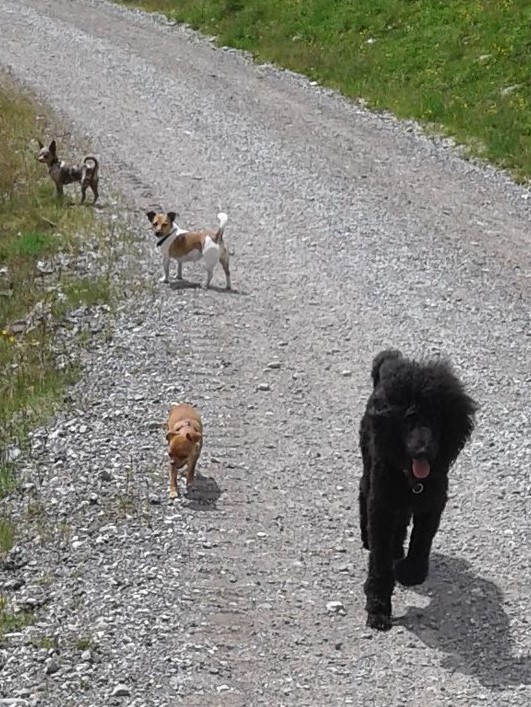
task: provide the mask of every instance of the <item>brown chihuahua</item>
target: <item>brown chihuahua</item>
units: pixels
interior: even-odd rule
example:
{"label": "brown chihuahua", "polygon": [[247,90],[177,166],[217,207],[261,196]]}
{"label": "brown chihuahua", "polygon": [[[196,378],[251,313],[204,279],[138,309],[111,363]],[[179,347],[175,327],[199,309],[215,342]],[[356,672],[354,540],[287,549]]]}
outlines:
{"label": "brown chihuahua", "polygon": [[168,452],[170,459],[170,498],[174,498],[180,495],[178,484],[178,472],[183,466],[187,465],[186,483],[187,489],[193,483],[195,470],[202,448],[202,422],[199,413],[190,405],[186,404],[172,403],[170,410],[166,438],[168,442]]}

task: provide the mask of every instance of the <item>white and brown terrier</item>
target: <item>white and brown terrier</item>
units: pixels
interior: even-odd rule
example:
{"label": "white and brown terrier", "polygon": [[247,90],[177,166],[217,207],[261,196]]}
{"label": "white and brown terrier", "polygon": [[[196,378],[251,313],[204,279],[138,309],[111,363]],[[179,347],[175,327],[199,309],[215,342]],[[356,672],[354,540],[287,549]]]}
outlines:
{"label": "white and brown terrier", "polygon": [[178,261],[178,271],[177,278],[182,281],[182,263],[202,260],[207,271],[206,289],[210,286],[214,269],[219,262],[222,266],[226,279],[226,288],[230,290],[231,286],[229,264],[229,253],[223,238],[224,230],[228,218],[225,213],[218,213],[219,226],[217,230],[204,230],[190,231],[182,230],[175,222],[176,212],[160,213],[153,211],[147,211],[147,216],[152,226],[153,231],[157,238],[157,247],[161,247],[163,258],[163,275],[160,282],[169,282],[169,270],[171,257]]}
{"label": "white and brown terrier", "polygon": [[90,187],[94,195],[93,204],[98,199],[99,163],[97,159],[91,155],[86,156],[81,164],[68,165],[63,161],[58,158],[57,153],[56,141],[53,139],[49,146],[45,147],[42,142],[38,139],[39,151],[37,158],[38,161],[44,163],[48,166],[49,175],[55,184],[58,198],[62,199],[64,186],[75,182],[79,182],[81,186],[81,205],[85,200],[87,188]]}
{"label": "white and brown terrier", "polygon": [[195,468],[201,452],[203,439],[203,431],[201,417],[195,408],[188,404],[172,403],[170,410],[166,437],[168,444],[168,452],[170,459],[170,498],[174,498],[180,495],[178,484],[178,470],[187,465],[186,481],[187,490],[194,481]]}

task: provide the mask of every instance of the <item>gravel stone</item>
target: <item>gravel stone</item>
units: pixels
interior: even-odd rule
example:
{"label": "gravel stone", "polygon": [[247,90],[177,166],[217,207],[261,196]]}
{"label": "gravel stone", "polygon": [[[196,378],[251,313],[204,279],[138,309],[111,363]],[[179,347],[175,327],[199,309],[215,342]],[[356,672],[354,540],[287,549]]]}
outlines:
{"label": "gravel stone", "polygon": [[52,675],[60,670],[60,666],[58,662],[55,658],[51,658],[46,661],[45,669],[45,673],[48,675]]}
{"label": "gravel stone", "polygon": [[327,612],[332,614],[336,613],[337,614],[345,614],[345,608],[342,602],[338,601],[329,601],[326,605]]}
{"label": "gravel stone", "polygon": [[[0,586],[13,579],[25,581],[18,589],[3,590],[10,613],[27,606],[32,620],[5,635],[0,650],[0,700],[17,695],[37,707],[281,705],[430,705],[518,707],[531,704],[531,634],[529,630],[531,449],[528,403],[531,397],[529,192],[495,170],[460,158],[451,140],[427,137],[415,123],[400,123],[387,114],[375,115],[294,73],[252,63],[245,53],[218,49],[191,29],[99,0],[4,0],[0,5],[0,64],[57,110],[76,140],[87,140],[102,163],[101,207],[132,231],[133,254],[118,257],[116,281],[123,284],[125,299],[111,312],[79,308],[63,336],[96,330],[112,316],[113,336],[91,337],[81,357],[82,379],[65,394],[65,408],[32,434],[15,462],[20,484],[1,508],[19,520],[17,544],[0,563]],[[449,500],[434,547],[430,578],[422,587],[394,591],[395,625],[385,637],[366,630],[363,589],[367,560],[358,536],[357,488],[361,465],[356,432],[370,386],[371,359],[384,346],[397,346],[410,355],[448,355],[481,407],[474,437],[452,469]],[[225,292],[222,272],[216,270],[212,290],[159,284],[162,263],[142,210],[152,204],[177,211],[181,227],[215,226],[217,211],[227,211],[233,292]],[[170,401],[187,399],[199,407],[205,424],[204,445],[193,488],[176,503],[151,503],[150,498],[168,498],[168,464],[163,427]],[[89,244],[78,262],[55,260],[98,274],[98,251]],[[205,281],[202,265],[187,263],[183,274],[193,285]],[[340,597],[349,614],[327,612],[333,597]],[[49,315],[43,307],[23,327]],[[278,356],[283,362],[273,375],[267,367]],[[46,666],[55,661],[61,671],[46,676]],[[142,287],[132,280],[137,268],[143,276]],[[256,390],[272,381],[267,396]]]}
{"label": "gravel stone", "polygon": [[125,685],[123,684],[119,684],[114,687],[114,688],[112,692],[112,696],[115,697],[119,697],[130,696],[131,693],[129,688]]}

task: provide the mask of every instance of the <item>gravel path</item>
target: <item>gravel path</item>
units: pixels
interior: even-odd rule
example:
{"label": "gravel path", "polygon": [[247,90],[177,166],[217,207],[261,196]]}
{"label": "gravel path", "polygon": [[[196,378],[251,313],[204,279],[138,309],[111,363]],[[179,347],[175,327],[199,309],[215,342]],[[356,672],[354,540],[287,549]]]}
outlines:
{"label": "gravel path", "polygon": [[[252,64],[238,52],[218,50],[187,30],[96,0],[1,0],[0,62],[57,109],[79,137],[88,137],[102,160],[102,203],[115,188],[135,210],[156,203],[178,210],[180,225],[214,225],[220,207],[230,215],[226,233],[232,252],[233,293],[159,286],[160,262],[141,213],[132,220],[138,231],[138,257],[153,286],[120,310],[113,342],[93,344],[82,381],[72,391],[72,407],[35,434],[20,472],[36,486],[10,503],[25,519],[26,534],[0,571],[0,579],[12,605],[37,609],[35,624],[10,634],[0,655],[0,704],[58,707],[211,705],[510,706],[531,704],[530,548],[530,256],[528,195],[497,173],[458,159],[443,141],[428,141],[413,127],[368,113],[290,73]],[[448,353],[482,407],[473,441],[454,468],[450,500],[436,543],[431,579],[417,591],[397,590],[394,605],[398,625],[387,635],[366,630],[362,588],[367,562],[357,532],[358,424],[368,390],[371,356],[387,344],[411,354],[440,351]],[[181,397],[199,405],[207,428],[197,490],[180,504],[168,505],[164,439],[160,426],[170,401]],[[188,265],[184,273],[194,282],[204,278],[200,266]],[[342,609],[329,611],[328,602],[341,602]]]}

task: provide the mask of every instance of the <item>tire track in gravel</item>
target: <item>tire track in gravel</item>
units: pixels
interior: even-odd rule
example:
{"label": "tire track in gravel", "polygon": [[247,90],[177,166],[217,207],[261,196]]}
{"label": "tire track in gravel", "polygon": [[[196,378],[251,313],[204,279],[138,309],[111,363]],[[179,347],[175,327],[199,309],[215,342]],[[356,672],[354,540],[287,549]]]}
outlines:
{"label": "tire track in gravel", "polygon": [[[49,100],[79,132],[88,134],[105,162],[104,176],[138,208],[158,200],[179,211],[183,225],[211,224],[219,207],[227,211],[235,294],[155,287],[124,308],[112,343],[93,350],[84,379],[73,391],[74,407],[54,420],[22,471],[47,470],[40,492],[52,519],[68,520],[70,537],[26,542],[26,551],[35,564],[26,571],[27,592],[33,592],[45,566],[53,577],[35,636],[60,635],[59,671],[44,678],[45,656],[24,638],[12,639],[1,695],[22,689],[46,706],[124,704],[111,694],[119,681],[128,684],[130,705],[427,705],[516,705],[529,703],[528,558],[529,436],[524,401],[530,397],[527,212],[519,190],[494,173],[471,166],[398,125],[372,116],[297,78],[252,66],[232,52],[217,51],[191,34],[105,3],[25,0],[0,5],[5,38],[0,48],[0,62]],[[452,495],[440,534],[433,580],[418,592],[397,591],[395,610],[410,620],[386,636],[373,636],[364,626],[362,587],[366,562],[356,534],[357,425],[369,387],[370,358],[383,345],[400,345],[406,352],[446,351],[483,405],[477,434],[455,468]],[[200,487],[215,503],[157,504],[166,489],[164,446],[159,424],[170,400],[187,397],[199,405],[207,425]],[[153,281],[160,275],[160,262],[147,235],[147,220],[139,219],[139,255]],[[92,664],[82,661],[76,639],[88,633],[95,644]],[[326,601],[341,599],[347,614],[327,615]],[[203,278],[201,270],[188,265],[184,276]],[[101,482],[101,470],[109,469],[113,480]],[[508,458],[512,469],[499,479]],[[280,369],[266,368],[278,358]]]}

